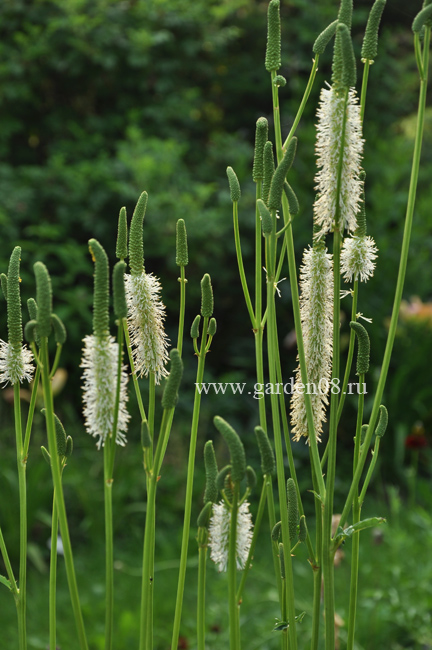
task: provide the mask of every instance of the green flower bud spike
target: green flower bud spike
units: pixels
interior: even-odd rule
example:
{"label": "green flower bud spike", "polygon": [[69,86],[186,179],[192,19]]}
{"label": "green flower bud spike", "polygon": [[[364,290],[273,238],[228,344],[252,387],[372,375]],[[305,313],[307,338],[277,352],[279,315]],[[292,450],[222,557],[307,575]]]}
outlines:
{"label": "green flower bud spike", "polygon": [[201,317],[201,315],[197,315],[194,320],[191,327],[190,334],[192,339],[197,339],[199,336],[199,329]]}
{"label": "green flower bud spike", "polygon": [[[57,451],[58,456],[66,456],[67,446],[67,439],[65,430],[63,425],[61,421],[56,414],[54,414],[56,439]],[[46,417],[46,408],[41,409],[41,413]]]}
{"label": "green flower bud spike", "polygon": [[274,525],[274,526],[271,532],[271,537],[273,541],[278,542],[281,532],[281,520]]}
{"label": "green flower bud spike", "polygon": [[37,318],[37,304],[34,298],[29,298],[27,301],[27,307],[30,319],[36,320]]}
{"label": "green flower bud spike", "polygon": [[383,437],[387,428],[388,422],[388,413],[387,409],[384,405],[380,405],[379,412],[379,420],[375,432],[376,437],[381,438]]}
{"label": "green flower bud spike", "polygon": [[368,61],[373,62],[377,55],[378,37],[378,32],[382,15],[387,0],[375,0],[370,12],[362,45],[361,56],[362,61]]}
{"label": "green flower bud spike", "polygon": [[218,476],[218,470],[217,463],[212,441],[207,441],[204,447],[204,459],[206,480],[204,498],[204,503],[210,502],[215,503],[217,502],[218,494],[217,480]]}
{"label": "green flower bud spike", "polygon": [[51,330],[52,298],[52,292],[50,276],[46,267],[42,262],[36,262],[34,266],[34,270],[36,282],[37,323],[38,333],[39,337],[49,337]]}
{"label": "green flower bud spike", "polygon": [[197,524],[198,528],[208,528],[213,507],[213,503],[210,501],[205,504],[205,505],[201,511],[197,519]]}
{"label": "green flower bud spike", "polygon": [[414,33],[420,33],[423,27],[432,25],[432,4],[427,4],[429,5],[424,6],[422,10],[416,15],[412,24],[412,29]]}
{"label": "green flower bud spike", "polygon": [[256,127],[255,144],[253,166],[253,172],[252,174],[254,182],[256,182],[263,179],[264,172],[263,163],[264,147],[268,137],[268,122],[265,117],[261,117],[257,120]]}
{"label": "green flower bud spike", "polygon": [[126,208],[122,207],[119,214],[118,225],[117,239],[116,246],[116,255],[118,259],[123,260],[127,258],[128,250],[128,238],[127,217]]}
{"label": "green flower bud spike", "polygon": [[289,183],[285,181],[283,189],[288,200],[289,207],[289,211],[292,216],[295,216],[299,211],[299,203],[296,195]]}
{"label": "green flower bud spike", "polygon": [[62,345],[66,342],[67,336],[67,332],[64,324],[60,318],[54,313],[51,316],[51,322],[54,332],[55,340],[58,345]]}
{"label": "green flower bud spike", "polygon": [[208,330],[209,336],[214,337],[215,333],[216,335],[217,327],[217,323],[215,318],[211,318],[209,323],[209,327]]}
{"label": "green flower bud spike", "polygon": [[318,55],[322,55],[331,39],[334,37],[338,24],[338,20],[335,20],[318,36],[313,46],[313,52]]}
{"label": "green flower bud spike", "polygon": [[235,482],[241,481],[244,477],[246,472],[246,459],[243,444],[235,431],[225,420],[216,415],[213,421],[215,426],[224,438],[229,448],[232,468],[231,473],[232,480]]}
{"label": "green flower bud spike", "polygon": [[256,485],[257,481],[256,474],[254,470],[251,466],[247,466],[246,469],[246,477],[247,487],[251,492]]}
{"label": "green flower bud spike", "polygon": [[356,82],[356,64],[350,32],[345,24],[339,24],[337,31],[340,32],[341,38],[341,48],[343,65],[342,84],[345,88],[351,88],[355,86]]}
{"label": "green flower bud spike", "polygon": [[262,231],[264,236],[267,236],[271,234],[273,230],[273,221],[269,210],[262,199],[257,199],[257,206],[260,214],[262,225]]}
{"label": "green flower bud spike", "polygon": [[233,467],[229,464],[222,468],[219,472],[217,476],[217,482],[216,480],[218,492],[224,489],[225,485],[225,480],[227,477],[231,472],[232,468]]}
{"label": "green flower bud spike", "polygon": [[358,348],[357,361],[356,374],[359,375],[365,374],[369,371],[370,348],[370,342],[368,333],[364,326],[358,322],[351,321],[350,324],[351,329],[356,333],[358,342]]}
{"label": "green flower bud spike", "polygon": [[120,259],[115,265],[113,271],[113,303],[115,316],[119,319],[127,318],[127,307],[125,291],[125,283],[124,276],[126,268],[126,263]]}
{"label": "green flower bud spike", "polygon": [[24,335],[26,340],[30,343],[34,342],[35,340],[37,343],[37,325],[38,325],[36,320],[31,320],[26,323],[26,324],[24,328]]}
{"label": "green flower bud spike", "polygon": [[162,399],[162,408],[165,410],[171,409],[175,407],[178,400],[178,392],[182,377],[183,371],[183,364],[178,350],[175,348],[170,351],[170,358],[171,362],[170,369],[170,373],[166,381],[165,387]]}
{"label": "green flower bud spike", "polygon": [[235,203],[239,201],[241,196],[241,191],[239,182],[237,176],[234,171],[232,167],[227,167],[226,171],[228,179],[230,190],[230,194],[232,202]]}
{"label": "green flower bud spike", "polygon": [[188,266],[188,252],[187,235],[185,223],[183,219],[179,219],[176,224],[176,262],[177,266]]}
{"label": "green flower bud spike", "polygon": [[214,305],[213,300],[213,292],[211,283],[211,279],[209,274],[205,274],[201,281],[201,315],[208,318],[212,317]]}
{"label": "green flower bud spike", "polygon": [[5,273],[1,273],[0,278],[1,282],[1,286],[4,297],[7,302],[7,276]]}
{"label": "green flower bud spike", "polygon": [[287,150],[283,158],[276,169],[272,178],[268,203],[269,210],[278,210],[280,206],[282,198],[282,194],[286,177],[287,174],[294,160],[297,144],[297,138],[293,137],[290,142]]}
{"label": "green flower bud spike", "polygon": [[7,284],[7,308],[8,338],[9,344],[13,347],[21,346],[23,336],[22,327],[21,299],[20,296],[20,262],[21,248],[16,246],[11,255],[8,269]]}
{"label": "green flower bud spike", "polygon": [[287,481],[287,496],[288,518],[289,537],[291,542],[292,541],[297,538],[297,529],[299,518],[297,494],[295,483],[293,479],[289,478]]}
{"label": "green flower bud spike", "polygon": [[264,476],[269,476],[275,474],[275,460],[274,453],[267,435],[263,428],[257,425],[254,430],[257,439],[261,460],[261,469]]}
{"label": "green flower bud spike", "polygon": [[267,22],[267,43],[265,59],[265,67],[268,72],[279,70],[281,64],[281,32],[280,9],[280,0],[271,0],[268,7]]}
{"label": "green flower bud spike", "polygon": [[352,19],[353,7],[353,0],[341,0],[340,8],[338,15],[338,22],[346,25],[349,30],[351,30]]}
{"label": "green flower bud spike", "polygon": [[129,263],[132,276],[133,275],[140,275],[144,270],[144,259],[143,236],[143,222],[147,205],[148,197],[147,192],[143,192],[140,196],[137,203],[131,220],[129,238]]}
{"label": "green flower bud spike", "polygon": [[305,515],[302,515],[300,519],[299,526],[299,531],[298,535],[300,543],[301,542],[305,542],[307,538],[308,532],[308,530]]}
{"label": "green flower bud spike", "polygon": [[281,75],[276,75],[274,79],[273,80],[273,84],[277,87],[283,87],[285,86],[287,82],[285,77]]}
{"label": "green flower bud spike", "polygon": [[108,258],[101,244],[96,239],[90,239],[88,243],[90,253],[95,264],[94,283],[93,310],[93,332],[96,337],[103,338],[109,334],[109,269]]}
{"label": "green flower bud spike", "polygon": [[269,141],[267,141],[264,146],[263,163],[263,177],[262,194],[262,198],[267,205],[269,196],[271,183],[275,169],[273,149],[273,144]]}

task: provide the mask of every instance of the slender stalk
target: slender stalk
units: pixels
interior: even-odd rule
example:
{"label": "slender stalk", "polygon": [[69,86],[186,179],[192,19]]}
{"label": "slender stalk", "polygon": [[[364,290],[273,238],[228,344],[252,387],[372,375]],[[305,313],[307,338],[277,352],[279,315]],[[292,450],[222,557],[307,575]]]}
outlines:
{"label": "slender stalk", "polygon": [[[355,532],[352,537],[351,573],[348,629],[347,650],[353,650],[354,646],[355,627],[357,604],[358,580],[360,532]],[[356,427],[353,469],[354,473],[360,456],[362,420],[363,422],[364,394],[360,391],[358,401],[357,422]],[[358,488],[353,501],[353,524],[360,522],[360,514],[361,508],[358,497]],[[361,386],[364,381],[364,373],[359,376],[359,382]]]}
{"label": "slender stalk", "polygon": [[[340,394],[338,407],[337,422],[339,423],[341,417],[346,395],[346,391],[351,370],[354,353],[355,333],[351,328],[350,331],[350,335],[348,352],[345,372]],[[351,319],[354,323],[356,321],[357,305],[358,295],[359,281],[355,280],[354,284]],[[324,456],[322,461],[324,463]]]}
{"label": "slender stalk", "polygon": [[56,591],[57,569],[57,559],[58,521],[55,492],[53,496],[52,514],[51,537],[50,562],[49,593],[49,650],[56,650],[57,646],[56,641]]}
{"label": "slender stalk", "polygon": [[14,597],[16,604],[19,598],[19,592],[9,557],[1,528],[0,529],[0,549],[5,566],[7,575],[10,583],[10,587]]}
{"label": "slender stalk", "polygon": [[183,338],[184,328],[185,306],[186,286],[187,280],[185,277],[185,267],[180,265],[180,276],[179,280],[180,286],[180,298],[179,321],[178,334],[177,347],[180,357],[182,354]]}
{"label": "slender stalk", "polygon": [[[198,583],[197,606],[197,650],[205,650],[205,591],[206,573],[207,543],[207,539],[205,543],[199,544],[198,553],[199,553],[198,570]],[[202,529],[198,531],[198,538],[202,533]],[[208,534],[205,530],[206,539]]]}
{"label": "slender stalk", "polygon": [[18,622],[19,634],[19,644],[20,650],[24,650],[27,646],[26,633],[26,579],[27,557],[27,499],[26,476],[26,456],[24,456],[21,417],[20,384],[16,382],[13,387],[14,393],[14,414],[16,441],[20,508],[19,506],[20,528],[20,556],[19,579]]}
{"label": "slender stalk", "polygon": [[40,376],[40,368],[37,364],[33,382],[30,403],[28,412],[27,417],[26,428],[23,447],[23,456],[26,458],[28,455],[29,444],[36,402]]}
{"label": "slender stalk", "polygon": [[256,326],[255,316],[252,305],[244,269],[241,247],[240,238],[238,218],[238,201],[233,201],[233,213],[234,233],[236,253],[240,277],[242,287],[247,307],[253,328]]}
{"label": "slender stalk", "polygon": [[48,343],[44,336],[41,340],[40,356],[43,368],[41,373],[46,414],[46,422],[49,451],[52,460],[51,464],[54,489],[56,497],[56,503],[64,552],[65,564],[72,606],[79,642],[80,650],[88,650],[88,646],[83,621],[74,567],[73,558],[64,500],[59,461],[57,450],[54,416],[53,398],[49,374]]}
{"label": "slender stalk", "polygon": [[377,437],[375,441],[375,445],[374,447],[372,459],[368,469],[364,483],[358,500],[360,507],[361,507],[364,501],[366,493],[368,487],[376,464],[378,457],[379,450],[381,437]]}
{"label": "slender stalk", "polygon": [[[396,289],[386,346],[369,424],[364,444],[366,449],[369,447],[375,427],[386,382],[396,331],[406,272],[414,211],[419,171],[424,124],[428,76],[430,36],[431,28],[426,25],[424,35],[422,61],[422,67],[420,71],[420,87],[418,111],[412,169],[411,173],[407,207],[401,253]],[[342,526],[346,523],[351,507],[352,502],[361,477],[367,454],[362,454],[360,458],[345,504],[341,517],[340,525]],[[416,48],[419,37],[415,34]]]}
{"label": "slender stalk", "polygon": [[[185,501],[181,551],[176,603],[171,646],[172,650],[177,650],[180,629],[186,571],[187,558],[190,528],[190,523],[192,506],[193,484],[197,438],[201,399],[200,391],[196,387],[195,392],[188,463]],[[208,322],[209,318],[205,317],[204,319],[196,380],[196,386],[202,384],[204,373],[206,353],[205,352],[207,340]]]}
{"label": "slender stalk", "polygon": [[105,584],[105,650],[111,650],[112,646],[113,624],[114,594],[114,587],[113,564],[114,560],[113,553],[113,526],[112,497],[113,479],[109,472],[109,468],[112,454],[108,439],[104,447],[104,499],[105,521],[105,569],[106,573]]}
{"label": "slender stalk", "polygon": [[244,569],[243,569],[241,578],[236,597],[237,603],[241,605],[244,588],[249,571],[252,565],[252,562],[260,528],[266,504],[266,477],[265,475],[261,491],[257,514],[255,520],[253,535],[250,547]]}
{"label": "slender stalk", "polygon": [[366,98],[368,81],[370,64],[371,63],[368,59],[364,62],[363,75],[361,93],[360,102],[361,110],[361,114],[360,118],[363,123],[364,118],[366,102]]}
{"label": "slender stalk", "polygon": [[234,485],[231,508],[230,529],[229,538],[228,561],[229,604],[229,622],[230,650],[240,650],[240,643],[239,620],[236,593],[237,595],[236,578],[237,569],[236,562],[237,521],[238,510],[239,484],[237,481]]}
{"label": "slender stalk", "polygon": [[308,83],[306,87],[305,92],[300,105],[295,119],[290,131],[283,145],[283,150],[285,151],[295,132],[303,114],[306,105],[315,79],[318,68],[319,55],[315,53],[315,59],[314,59]]}

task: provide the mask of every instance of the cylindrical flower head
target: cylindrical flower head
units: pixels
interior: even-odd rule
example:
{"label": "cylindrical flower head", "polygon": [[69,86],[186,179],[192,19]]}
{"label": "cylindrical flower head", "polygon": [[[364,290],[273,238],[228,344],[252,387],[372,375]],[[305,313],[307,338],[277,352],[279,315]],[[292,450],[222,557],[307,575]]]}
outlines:
{"label": "cylindrical flower head", "polygon": [[10,259],[7,279],[3,281],[3,285],[6,290],[7,302],[8,330],[8,343],[0,339],[0,382],[6,385],[10,383],[13,385],[21,382],[25,379],[30,382],[33,376],[34,369],[33,364],[33,356],[31,352],[26,346],[22,346],[22,324],[19,271],[20,271],[20,259],[21,247],[15,247]]}
{"label": "cylindrical flower head", "polygon": [[305,250],[300,271],[300,286],[301,290],[300,305],[301,319],[308,380],[309,387],[301,388],[302,380],[299,366],[296,371],[296,379],[291,400],[291,418],[294,440],[298,441],[303,436],[308,436],[307,418],[304,392],[307,390],[310,395],[312,406],[315,431],[318,441],[322,432],[322,424],[325,420],[325,408],[328,403],[327,395],[331,376],[332,356],[333,310],[333,268],[331,255],[327,254],[323,243],[316,243],[314,247]]}
{"label": "cylindrical flower head", "polygon": [[341,272],[346,282],[351,282],[359,279],[363,282],[367,282],[369,278],[373,276],[376,264],[377,252],[378,250],[372,237],[368,236],[363,236],[355,235],[344,239],[341,251]]}
{"label": "cylindrical flower head", "polygon": [[[112,435],[116,397],[118,353],[118,345],[112,335],[101,338],[94,335],[89,335],[84,338],[84,346],[81,366],[84,370],[83,375],[83,394],[85,426],[88,433],[98,439],[97,444],[98,450],[103,446],[107,437]],[[126,366],[123,366],[121,374],[120,398],[116,436],[116,443],[122,446],[126,443],[125,435],[130,417],[126,405],[128,399],[127,390],[128,375]]]}
{"label": "cylindrical flower head", "polygon": [[[357,227],[356,216],[360,205],[363,183],[360,177],[363,145],[360,109],[354,88],[349,90],[348,95],[347,111],[344,130],[344,114],[345,100],[344,93],[338,94],[334,88],[325,88],[321,90],[320,105],[317,113],[318,119],[316,148],[318,172],[315,178],[316,184],[317,198],[314,205],[314,222],[320,229],[318,233],[319,238],[339,225],[341,233],[345,228],[352,233]],[[340,163],[342,166],[338,193],[338,171]]]}
{"label": "cylindrical flower head", "polygon": [[[210,557],[218,566],[218,572],[226,571],[228,563],[229,540],[231,513],[223,500],[219,504],[213,504],[213,513],[210,521],[209,530],[209,535]],[[238,507],[237,518],[236,541],[236,561],[237,569],[243,569],[246,563],[252,539],[252,516],[249,510],[249,503],[245,501]]]}
{"label": "cylindrical flower head", "polygon": [[161,286],[159,280],[151,274],[143,273],[139,275],[125,275],[126,296],[128,308],[128,326],[132,347],[135,372],[139,377],[146,376],[152,371],[155,375],[155,380],[158,385],[162,378],[167,376],[168,372],[165,366],[169,358],[167,353],[168,339],[163,326],[163,322],[165,318],[165,307],[160,298]]}

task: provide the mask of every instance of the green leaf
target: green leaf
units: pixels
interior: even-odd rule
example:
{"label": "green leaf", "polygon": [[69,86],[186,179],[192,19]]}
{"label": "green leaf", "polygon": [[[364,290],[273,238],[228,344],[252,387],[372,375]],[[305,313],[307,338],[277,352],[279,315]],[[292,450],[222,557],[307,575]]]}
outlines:
{"label": "green leaf", "polygon": [[[272,630],[275,631],[282,631],[288,628],[289,626],[289,622],[280,621],[276,618],[277,622]],[[295,616],[295,621],[300,623],[303,619],[306,613],[307,612],[303,611],[299,615]]]}
{"label": "green leaf", "polygon": [[335,545],[338,546],[346,539],[352,536],[356,532],[369,528],[374,527],[386,523],[386,519],[381,517],[373,517],[361,521],[348,527],[340,532],[335,536],[334,541]]}
{"label": "green leaf", "polygon": [[0,577],[0,583],[5,585],[9,590],[12,590],[11,584],[9,580],[3,576],[1,574]]}

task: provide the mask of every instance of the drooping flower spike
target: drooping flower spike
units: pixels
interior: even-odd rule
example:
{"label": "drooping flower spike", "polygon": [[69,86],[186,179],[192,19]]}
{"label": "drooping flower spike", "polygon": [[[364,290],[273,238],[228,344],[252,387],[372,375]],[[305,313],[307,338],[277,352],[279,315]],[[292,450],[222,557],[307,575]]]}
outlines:
{"label": "drooping flower spike", "polygon": [[[303,261],[300,271],[300,311],[307,371],[307,380],[310,387],[309,391],[312,407],[315,431],[318,442],[322,433],[322,425],[325,420],[325,409],[328,404],[328,393],[332,364],[333,304],[333,271],[332,256],[326,252],[324,241],[315,239],[313,248],[309,248],[304,251]],[[296,378],[291,399],[291,422],[295,441],[299,441],[302,436],[309,437],[306,408],[304,391],[307,387],[301,388],[302,382],[300,366],[296,370]]]}
{"label": "drooping flower spike", "polygon": [[[117,387],[118,345],[114,338],[109,333],[109,279],[108,260],[105,252],[101,245],[93,239],[88,242],[95,265],[95,278],[93,312],[93,334],[85,337],[81,365],[83,369],[83,395],[85,426],[88,433],[97,438],[97,446],[99,450],[105,443],[106,439],[113,435]],[[127,391],[128,374],[126,366],[122,366],[120,381],[120,396],[117,420],[116,443],[122,446],[126,443],[126,432],[130,417],[126,406],[128,398]]]}
{"label": "drooping flower spike", "polygon": [[156,385],[160,383],[161,379],[168,375],[166,365],[169,358],[167,350],[168,344],[168,338],[164,330],[165,307],[160,298],[161,285],[158,279],[152,274],[146,273],[144,267],[142,227],[147,203],[147,193],[143,192],[139,199],[132,218],[129,239],[129,261],[131,273],[125,276],[126,297],[128,308],[128,329],[131,342],[135,373],[140,377],[147,377],[149,372],[154,373]]}
{"label": "drooping flower spike", "polygon": [[2,275],[2,286],[7,302],[8,342],[0,340],[0,382],[5,385],[9,383],[13,385],[21,383],[25,380],[31,382],[34,372],[33,355],[27,347],[22,345],[22,323],[19,273],[21,248],[16,246],[11,255],[7,276]]}

